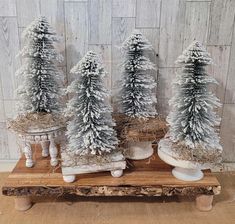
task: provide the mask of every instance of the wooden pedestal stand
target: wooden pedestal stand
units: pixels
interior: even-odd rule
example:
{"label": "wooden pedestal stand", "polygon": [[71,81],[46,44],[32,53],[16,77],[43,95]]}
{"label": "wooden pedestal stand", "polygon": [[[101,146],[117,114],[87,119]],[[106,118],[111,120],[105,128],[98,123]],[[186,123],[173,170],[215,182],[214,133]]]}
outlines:
{"label": "wooden pedestal stand", "polygon": [[33,160],[33,152],[31,146],[33,144],[41,144],[42,150],[42,155],[43,157],[47,157],[50,155],[51,158],[50,161],[51,166],[57,166],[58,162],[57,156],[58,152],[56,144],[60,142],[60,139],[64,137],[64,127],[54,127],[49,129],[31,130],[24,134],[19,134],[19,136],[22,140],[24,146],[23,147],[23,152],[25,155],[26,160],[25,162],[25,166],[28,167],[33,167],[35,162]]}
{"label": "wooden pedestal stand", "polygon": [[75,194],[81,196],[151,196],[194,195],[196,198],[196,207],[202,211],[209,211],[212,207],[213,196],[220,193],[221,187],[216,177],[209,171],[204,171],[204,177],[202,180],[193,182],[187,182],[179,180],[173,177],[171,173],[172,167],[166,164],[158,158],[157,154],[155,152],[152,157],[149,159],[137,161],[131,161],[130,168],[125,170],[123,176],[119,178],[113,178],[109,172],[105,172],[88,174],[81,174],[75,182],[71,183],[67,183],[63,181],[61,170],[60,168],[54,168],[50,166],[50,158],[43,158],[41,154],[37,154],[37,162],[33,168],[29,168],[25,167],[25,157],[21,158],[12,172],[7,179],[2,189],[3,195],[11,196],[15,196],[15,208],[18,210],[26,210],[31,207],[30,196],[37,196],[43,197],[50,196],[59,196],[65,194]]}
{"label": "wooden pedestal stand", "polygon": [[[73,182],[76,178],[76,175],[88,173],[93,173],[105,171],[110,171],[112,176],[115,177],[121,177],[123,174],[123,170],[127,169],[126,168],[126,161],[121,151],[114,152],[107,155],[106,156],[106,160],[97,164],[96,165],[97,159],[93,156],[87,159],[87,161],[79,157],[76,160],[76,164],[69,164],[71,163],[69,153],[63,152],[61,154],[62,163],[61,167],[64,181],[69,183]],[[93,162],[92,160],[93,157]]]}

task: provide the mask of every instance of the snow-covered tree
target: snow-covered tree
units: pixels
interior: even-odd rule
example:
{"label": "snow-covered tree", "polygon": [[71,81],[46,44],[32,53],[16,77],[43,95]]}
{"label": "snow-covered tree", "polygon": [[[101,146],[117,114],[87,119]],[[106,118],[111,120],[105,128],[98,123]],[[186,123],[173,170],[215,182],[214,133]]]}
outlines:
{"label": "snow-covered tree", "polygon": [[19,113],[25,114],[30,113],[47,112],[45,113],[58,112],[60,108],[59,99],[61,93],[59,81],[61,76],[60,72],[56,69],[55,61],[62,61],[62,56],[56,52],[53,44],[58,41],[55,32],[52,30],[45,17],[40,17],[34,21],[27,27],[23,33],[24,38],[26,43],[22,50],[21,50],[19,54],[23,59],[24,57],[23,64],[20,69],[16,73],[22,83],[17,90],[17,95],[20,100],[19,107]]}
{"label": "snow-covered tree", "polygon": [[169,134],[171,139],[175,142],[183,142],[192,149],[199,146],[203,147],[205,149],[221,149],[219,142],[219,138],[215,128],[220,119],[217,116],[214,110],[216,107],[220,106],[219,100],[212,94],[208,88],[210,84],[217,84],[216,80],[212,77],[208,75],[205,69],[206,66],[212,63],[212,60],[209,54],[199,42],[195,41],[183,52],[183,54],[175,61],[183,67],[181,73],[177,74],[176,79],[173,84],[175,90],[174,95],[170,101],[170,103],[172,110],[167,118],[170,127]]}
{"label": "snow-covered tree", "polygon": [[69,123],[67,128],[68,144],[68,150],[80,155],[89,154],[93,154],[100,155],[106,152],[111,152],[115,149],[118,142],[114,128],[115,124],[112,119],[111,115],[112,109],[107,98],[110,95],[104,86],[103,79],[105,77],[106,73],[99,57],[96,53],[89,51],[79,62],[77,65],[72,68],[71,73],[77,74],[78,78],[74,81],[71,84],[67,89],[68,92],[73,94],[72,99],[68,102],[66,112],[67,116],[71,117],[71,121]]}
{"label": "snow-covered tree", "polygon": [[149,51],[153,50],[151,45],[149,41],[138,31],[134,31],[132,35],[122,44],[121,48],[124,54],[125,58],[123,65],[123,70],[122,85],[120,95],[120,101],[123,113],[130,117],[137,118],[143,118],[154,117],[157,113],[155,108],[156,100],[156,94],[153,93],[156,83],[150,71],[155,69],[155,67],[148,57]]}

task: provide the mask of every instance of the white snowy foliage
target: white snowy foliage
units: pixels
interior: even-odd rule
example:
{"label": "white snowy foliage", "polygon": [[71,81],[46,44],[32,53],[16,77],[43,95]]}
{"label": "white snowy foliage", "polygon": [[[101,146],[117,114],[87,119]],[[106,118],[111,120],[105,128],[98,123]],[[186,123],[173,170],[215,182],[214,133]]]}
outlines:
{"label": "white snowy foliage", "polygon": [[60,91],[60,86],[61,78],[62,74],[58,71],[55,65],[55,61],[62,61],[63,57],[57,53],[53,45],[53,44],[57,39],[55,32],[51,29],[45,17],[40,17],[34,21],[24,30],[23,35],[25,39],[26,43],[22,50],[20,51],[19,56],[24,57],[23,64],[16,73],[18,77],[22,84],[17,88],[17,94],[20,100],[18,107],[19,113],[24,114],[32,112],[45,112],[49,113],[54,112],[59,112],[60,108],[59,101],[58,103],[61,92]]}
{"label": "white snowy foliage", "polygon": [[176,142],[181,141],[185,142],[186,145],[193,149],[199,145],[208,150],[211,149],[218,149],[223,150],[219,142],[219,138],[215,128],[218,124],[220,120],[213,109],[220,106],[218,98],[211,93],[208,88],[208,84],[217,84],[216,80],[212,77],[208,76],[205,69],[205,66],[212,63],[212,60],[209,55],[199,42],[195,41],[188,47],[178,59],[177,62],[183,67],[181,73],[177,74],[176,79],[173,84],[174,90],[174,95],[170,101],[171,111],[167,118],[170,128],[169,134],[171,139]]}
{"label": "white snowy foliage", "polygon": [[156,83],[153,77],[150,73],[151,70],[155,70],[155,66],[146,55],[149,51],[153,50],[151,45],[147,39],[138,31],[135,31],[123,44],[121,48],[125,57],[125,60],[122,65],[123,69],[123,75],[121,83],[121,96],[120,101],[123,113],[131,117],[138,118],[146,118],[155,116],[157,113],[155,107],[156,101],[157,103],[156,97],[153,91],[156,86]]}
{"label": "white snowy foliage", "polygon": [[79,155],[90,154],[101,154],[105,152],[110,152],[115,149],[118,142],[114,128],[113,130],[114,123],[111,116],[112,109],[107,99],[109,95],[104,86],[103,79],[106,73],[99,57],[94,52],[90,51],[80,61],[77,65],[72,68],[71,72],[77,75],[79,77],[67,87],[67,92],[72,93],[73,95],[72,99],[68,102],[66,110],[66,115],[71,118],[67,128],[68,129],[67,134],[69,140],[68,147],[69,150]]}

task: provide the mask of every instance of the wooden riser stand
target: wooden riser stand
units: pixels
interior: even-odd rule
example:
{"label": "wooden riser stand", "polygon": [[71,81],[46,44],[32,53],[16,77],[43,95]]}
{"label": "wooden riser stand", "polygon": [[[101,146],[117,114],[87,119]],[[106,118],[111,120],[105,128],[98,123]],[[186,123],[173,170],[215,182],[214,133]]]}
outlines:
{"label": "wooden riser stand", "polygon": [[[72,161],[72,167],[70,162],[71,158],[71,154],[70,156],[69,153],[63,152],[61,154],[61,158],[63,162],[62,161],[61,167],[64,181],[70,183],[72,182],[76,179],[76,175],[84,174],[89,173],[93,173],[106,171],[110,171],[112,176],[115,177],[120,177],[123,175],[123,171],[126,167],[126,161],[124,156],[121,151],[117,151],[109,154],[105,156],[106,160],[105,160],[101,163],[102,162],[97,163],[97,156],[94,156],[90,157],[89,155],[89,160],[85,161],[84,160],[84,159],[79,156],[75,159],[76,155],[73,155],[73,161],[74,160],[76,160],[76,166]],[[105,158],[104,157],[104,156],[100,158],[101,159]]]}
{"label": "wooden riser stand", "polygon": [[196,207],[202,211],[208,211],[212,209],[213,196],[220,193],[221,187],[216,177],[209,171],[204,172],[205,176],[202,180],[194,182],[187,182],[178,180],[171,175],[172,167],[166,164],[159,159],[156,153],[149,159],[137,161],[128,161],[128,169],[125,170],[123,176],[119,178],[112,177],[109,172],[105,172],[88,174],[81,174],[76,176],[76,181],[72,183],[68,183],[64,182],[60,167],[54,168],[50,166],[50,158],[44,158],[39,153],[35,155],[36,161],[34,167],[30,168],[25,167],[25,157],[21,158],[12,172],[7,179],[2,189],[3,195],[15,197],[15,208],[18,210],[28,210],[31,206],[30,196],[37,196],[43,197],[52,196],[59,196],[63,194],[75,194],[81,196],[166,196],[178,195],[185,196],[192,195],[196,197]]}

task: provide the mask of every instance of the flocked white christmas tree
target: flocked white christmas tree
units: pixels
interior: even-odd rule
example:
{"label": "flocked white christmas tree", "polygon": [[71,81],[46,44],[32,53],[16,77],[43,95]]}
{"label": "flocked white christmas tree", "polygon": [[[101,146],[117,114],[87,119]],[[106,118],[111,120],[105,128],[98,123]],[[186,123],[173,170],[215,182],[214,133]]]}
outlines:
{"label": "flocked white christmas tree", "polygon": [[207,74],[205,67],[213,62],[209,54],[199,42],[195,41],[186,49],[176,62],[183,67],[181,73],[177,74],[174,84],[174,95],[170,101],[171,111],[167,118],[170,127],[169,132],[170,139],[176,142],[183,143],[190,148],[201,147],[208,150],[211,149],[217,149],[222,150],[221,146],[219,142],[219,138],[215,128],[218,124],[220,119],[217,116],[214,109],[220,105],[218,98],[212,94],[208,87],[211,84],[217,84],[215,79]]}
{"label": "flocked white christmas tree", "polygon": [[153,91],[156,86],[156,82],[150,72],[155,69],[154,65],[147,56],[147,53],[153,49],[150,43],[139,31],[136,31],[123,43],[121,48],[124,54],[125,58],[123,65],[123,72],[121,94],[120,98],[122,108],[122,112],[128,116],[134,118],[144,118],[153,117],[157,114],[155,107],[156,101],[156,97]]}
{"label": "flocked white christmas tree", "polygon": [[60,110],[59,100],[60,94],[60,85],[59,83],[61,75],[57,69],[54,61],[62,61],[62,56],[57,53],[53,45],[58,40],[54,31],[52,30],[45,17],[40,17],[31,23],[25,30],[23,34],[26,43],[25,45],[19,54],[23,59],[23,64],[17,72],[19,79],[22,80],[22,85],[17,89],[17,93],[20,100],[19,107],[19,113],[23,114],[44,112],[48,113],[57,112]]}
{"label": "flocked white christmas tree", "polygon": [[107,99],[109,95],[108,91],[104,88],[103,78],[105,77],[106,73],[100,59],[95,53],[90,51],[80,61],[77,65],[72,68],[71,73],[77,74],[78,78],[70,84],[67,90],[68,92],[73,94],[73,97],[67,105],[66,114],[72,119],[69,123],[67,128],[68,144],[68,150],[78,155],[91,154],[100,155],[107,152],[111,152],[115,149],[118,142],[114,128],[113,130],[114,123],[111,116],[112,109]]}

